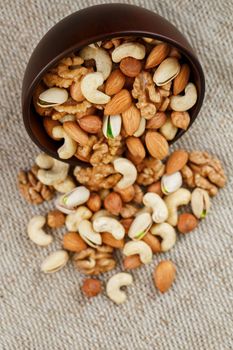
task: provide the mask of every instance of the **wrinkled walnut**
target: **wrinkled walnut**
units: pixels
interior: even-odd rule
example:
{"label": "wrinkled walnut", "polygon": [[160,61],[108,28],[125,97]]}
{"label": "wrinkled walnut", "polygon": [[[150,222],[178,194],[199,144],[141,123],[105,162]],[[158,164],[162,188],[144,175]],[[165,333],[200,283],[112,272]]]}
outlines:
{"label": "wrinkled walnut", "polygon": [[165,165],[159,160],[158,160],[151,158],[145,158],[141,163],[137,165],[138,174],[137,179],[137,183],[142,185],[147,186],[160,179],[164,173],[165,171]]}
{"label": "wrinkled walnut", "polygon": [[77,102],[71,98],[69,98],[66,102],[61,105],[54,106],[54,108],[57,112],[62,113],[64,112],[66,114],[74,114],[82,112],[86,112],[87,110],[91,105],[91,103],[87,101],[86,100],[80,103]]}
{"label": "wrinkled walnut", "polygon": [[108,164],[112,161],[115,156],[118,156],[122,154],[124,150],[123,147],[122,137],[119,134],[119,136],[113,139],[106,139],[103,137],[92,147],[93,153],[90,158],[90,162],[93,166],[99,164],[103,163],[104,164]]}
{"label": "wrinkled walnut", "polygon": [[79,145],[75,154],[75,156],[79,159],[83,161],[88,162],[90,161],[91,154],[93,146],[97,141],[97,137],[93,135],[88,137],[88,143],[84,146]]}

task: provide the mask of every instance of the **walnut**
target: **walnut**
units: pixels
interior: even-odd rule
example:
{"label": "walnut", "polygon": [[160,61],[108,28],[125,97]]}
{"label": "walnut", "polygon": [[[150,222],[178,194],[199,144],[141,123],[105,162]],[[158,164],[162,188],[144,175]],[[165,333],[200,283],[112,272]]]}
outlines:
{"label": "walnut", "polygon": [[100,164],[93,167],[85,168],[79,168],[75,169],[74,174],[78,182],[82,184],[87,186],[91,191],[97,191],[103,189],[109,189],[113,187],[118,183],[121,178],[120,174],[116,172],[112,164]]}
{"label": "walnut", "polygon": [[132,201],[138,204],[142,204],[142,202],[144,194],[141,187],[139,185],[135,184],[134,185],[135,194]]}
{"label": "walnut", "polygon": [[49,227],[54,228],[58,228],[63,226],[65,222],[65,215],[61,212],[58,210],[51,210],[47,215],[47,223]]}
{"label": "walnut", "polygon": [[132,218],[138,211],[139,209],[138,207],[132,204],[125,204],[121,210],[120,213],[121,217],[124,219]]}
{"label": "walnut", "polygon": [[97,137],[93,135],[88,137],[88,143],[84,146],[79,145],[75,154],[75,156],[79,159],[83,161],[88,162],[90,161],[91,154],[93,146],[97,141]]}
{"label": "walnut", "polygon": [[113,248],[108,246],[103,245],[95,248],[88,248],[80,252],[75,254],[73,259],[75,267],[83,273],[87,275],[98,275],[98,274],[112,270],[115,266],[116,265],[116,261],[113,256]]}
{"label": "walnut", "polygon": [[197,186],[204,189],[208,191],[209,195],[213,196],[217,194],[218,190],[218,186],[220,188],[224,187],[226,181],[226,177],[223,169],[219,159],[215,158],[206,152],[194,151],[189,154],[189,160],[185,167],[181,171],[184,180],[189,187],[193,188]]}
{"label": "walnut", "polygon": [[90,162],[93,166],[99,164],[103,163],[104,164],[108,164],[112,161],[115,156],[118,156],[122,154],[124,150],[123,145],[122,137],[119,135],[119,136],[113,139],[107,139],[103,137],[100,138],[99,141],[95,143],[92,149],[93,153],[90,158]]}
{"label": "walnut", "polygon": [[18,175],[18,187],[21,194],[29,203],[38,205],[45,201],[51,200],[54,194],[54,190],[52,186],[48,186],[43,184],[37,179],[37,174],[38,168],[35,164],[29,171],[23,171],[21,170]]}
{"label": "walnut", "polygon": [[160,179],[164,173],[165,171],[165,167],[163,163],[159,160],[151,158],[145,158],[141,163],[137,165],[138,174],[137,179],[137,184],[147,186]]}
{"label": "walnut", "polygon": [[66,112],[64,113],[67,114],[74,114],[82,112],[86,112],[87,110],[91,105],[91,103],[86,100],[80,103],[77,102],[71,98],[69,98],[66,102],[61,105],[54,106],[54,110],[60,113]]}
{"label": "walnut", "polygon": [[159,90],[156,90],[152,77],[149,72],[142,71],[139,75],[135,78],[133,86],[132,94],[135,99],[139,99],[136,105],[140,110],[141,111],[141,115],[146,119],[151,119],[155,114],[157,109],[155,104],[159,104],[161,101],[161,96],[159,92]]}

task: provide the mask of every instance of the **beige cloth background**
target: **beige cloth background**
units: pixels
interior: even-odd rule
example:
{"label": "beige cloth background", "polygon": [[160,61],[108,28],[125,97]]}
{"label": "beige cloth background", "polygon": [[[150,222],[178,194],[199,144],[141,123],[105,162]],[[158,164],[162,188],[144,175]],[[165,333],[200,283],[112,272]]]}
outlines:
{"label": "beige cloth background", "polygon": [[[19,168],[29,168],[39,150],[30,140],[23,126],[20,103],[22,77],[28,60],[33,49],[49,28],[65,16],[81,8],[106,1],[24,0],[1,0],[0,27],[1,86],[0,91],[1,120],[0,131],[1,152],[0,181],[1,187],[0,282],[0,348],[5,350],[48,349],[113,350],[118,349],[147,350],[161,349],[168,350],[224,350],[233,348],[233,250],[232,205],[232,160],[233,60],[233,32],[232,17],[233,5],[231,0],[206,0],[120,1],[139,5],[158,12],[179,27],[187,36],[196,49],[204,68],[207,83],[205,102],[198,119],[191,129],[176,145],[189,149],[205,149],[221,157],[229,177],[228,186],[213,200],[211,213],[195,232],[179,239],[174,249],[169,253],[154,257],[154,263],[133,272],[134,285],[127,290],[128,300],[123,306],[116,306],[104,294],[91,300],[84,299],[80,291],[83,276],[74,270],[71,263],[60,272],[50,276],[41,274],[39,267],[44,257],[59,246],[62,233],[57,233],[55,241],[49,248],[38,248],[27,238],[26,225],[33,213],[46,213],[51,204],[34,207],[29,206],[18,194],[16,186],[16,174]],[[161,295],[154,290],[151,276],[154,264],[165,258],[171,258],[177,266],[178,273],[175,285],[166,295]],[[112,273],[100,277],[105,281]]]}

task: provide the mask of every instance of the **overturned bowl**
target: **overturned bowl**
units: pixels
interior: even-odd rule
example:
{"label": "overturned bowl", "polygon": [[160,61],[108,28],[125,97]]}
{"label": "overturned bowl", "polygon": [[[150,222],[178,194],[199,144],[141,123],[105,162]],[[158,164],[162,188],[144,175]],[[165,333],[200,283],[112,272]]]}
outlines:
{"label": "overturned bowl", "polygon": [[[190,120],[189,128],[196,118],[203,102],[205,89],[205,83],[203,71],[193,49],[190,45],[185,37],[169,22],[157,14],[143,8],[131,5],[123,4],[105,4],[91,7],[76,12],[62,20],[49,30],[39,43],[33,52],[26,68],[22,89],[22,108],[24,124],[29,135],[34,142],[45,152],[51,156],[58,159],[57,149],[59,146],[59,142],[52,139],[48,136],[43,126],[42,120],[35,111],[33,104],[33,94],[35,89],[42,79],[45,73],[61,59],[89,44],[100,41],[116,37],[133,36],[147,37],[166,42],[177,48],[181,53],[190,66],[192,74],[192,79],[196,86],[198,98],[196,104],[189,110]],[[63,161],[76,165],[87,166],[87,163],[81,161],[75,157]],[[175,137],[171,142],[172,143],[181,137],[187,130],[179,129]]]}

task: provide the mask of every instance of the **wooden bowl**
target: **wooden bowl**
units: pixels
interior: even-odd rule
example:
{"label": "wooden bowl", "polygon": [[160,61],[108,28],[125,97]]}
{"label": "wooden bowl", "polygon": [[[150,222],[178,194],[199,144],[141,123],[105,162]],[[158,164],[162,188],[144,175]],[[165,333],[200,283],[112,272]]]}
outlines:
{"label": "wooden bowl", "polygon": [[[198,98],[194,107],[189,111],[191,119],[190,126],[195,120],[203,102],[205,89],[205,81],[203,71],[193,49],[181,32],[167,20],[155,13],[140,7],[126,4],[104,4],[86,8],[76,12],[65,18],[51,28],[41,40],[33,52],[27,65],[23,81],[22,92],[22,106],[23,118],[26,129],[32,140],[45,152],[51,156],[58,159],[57,149],[61,143],[55,141],[48,136],[43,126],[42,121],[43,117],[38,116],[33,108],[32,98],[35,88],[41,80],[45,73],[61,59],[91,43],[115,37],[132,35],[146,37],[151,37],[155,39],[167,42],[179,49],[182,54],[188,62],[191,68],[192,74],[192,78],[197,88],[198,94]],[[64,161],[74,165],[88,166],[87,164],[74,157]],[[187,131],[183,130],[179,130],[172,143],[181,137]]]}

